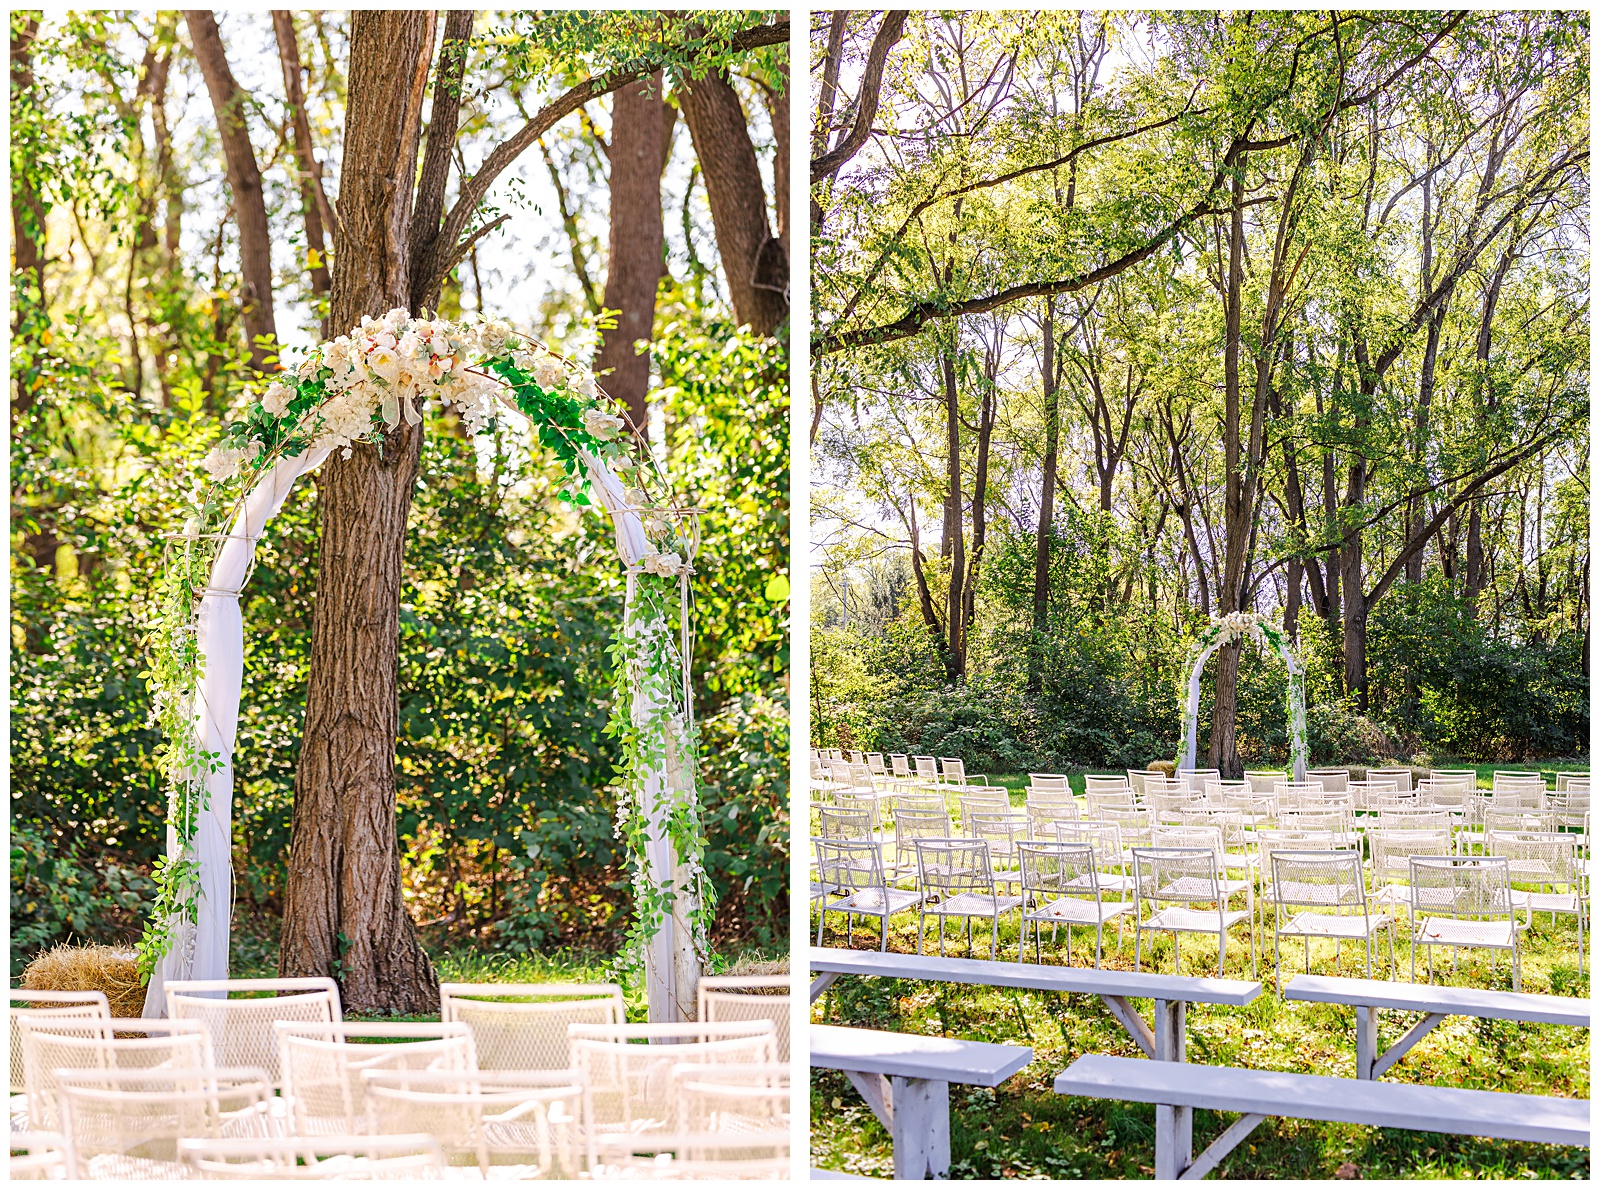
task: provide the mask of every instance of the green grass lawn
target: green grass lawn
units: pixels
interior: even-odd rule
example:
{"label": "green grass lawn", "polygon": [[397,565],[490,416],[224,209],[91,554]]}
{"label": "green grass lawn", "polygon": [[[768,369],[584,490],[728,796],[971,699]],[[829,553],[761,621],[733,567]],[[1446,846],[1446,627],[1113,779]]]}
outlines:
{"label": "green grass lawn", "polygon": [[[1056,1096],[1052,1078],[1083,1053],[1137,1057],[1141,1053],[1097,997],[845,976],[813,1006],[812,1021],[1032,1046],[1036,1059],[998,1089],[951,1087],[952,1178],[1132,1178],[1153,1176],[1154,1106]],[[1580,1149],[1270,1118],[1227,1158],[1214,1176],[1242,1178],[1425,1177],[1588,1178],[1588,1151]],[[1385,1076],[1386,1080],[1588,1098],[1590,1034],[1584,1029],[1456,1017],[1431,1032]],[[1354,1077],[1354,1009],[1281,1000],[1274,990],[1270,914],[1259,975],[1267,990],[1247,1008],[1190,1005],[1187,1056],[1192,1062]],[[887,1134],[841,1073],[811,1071],[812,1165],[859,1174],[890,1177],[893,1151]],[[1587,998],[1589,974],[1579,974],[1576,922],[1544,915],[1523,935],[1522,990]],[[1436,982],[1511,990],[1511,974],[1504,957],[1492,968],[1485,952],[1464,952],[1454,973],[1446,951],[1436,956]],[[1361,952],[1347,943],[1336,971],[1331,943],[1314,946],[1309,967],[1318,974],[1364,975]],[[1216,972],[1216,943],[1191,935],[1182,942],[1182,973],[1208,976]],[[1133,970],[1133,928],[1129,926],[1119,947],[1115,926],[1106,931],[1104,967]],[[915,954],[917,918],[910,912],[891,922],[889,950]],[[1146,937],[1143,970],[1173,971],[1172,942]],[[1236,1116],[1195,1112],[1196,1153]],[[1243,936],[1237,929],[1229,941],[1226,976],[1252,977]],[[1421,1015],[1386,1013],[1381,1022],[1383,1044],[1391,1043]],[[1093,963],[1093,934],[1074,930],[1071,962],[1082,967]],[[1403,925],[1396,933],[1396,979],[1410,978],[1410,952]],[[999,959],[1018,959],[1016,915],[1001,930]],[[857,919],[852,945],[877,949],[877,921]],[[1286,977],[1306,968],[1299,940],[1282,944]],[[990,774],[991,783],[1008,785],[1019,804],[1028,778]],[[975,923],[975,957],[990,957],[988,923]],[[1045,940],[1045,963],[1065,962],[1066,940]],[[843,918],[830,914],[826,945],[843,946]],[[968,953],[952,922],[946,953]],[[1373,977],[1388,978],[1386,945]],[[1496,766],[1477,766],[1485,786]],[[1418,976],[1426,978],[1425,955],[1418,954]]]}

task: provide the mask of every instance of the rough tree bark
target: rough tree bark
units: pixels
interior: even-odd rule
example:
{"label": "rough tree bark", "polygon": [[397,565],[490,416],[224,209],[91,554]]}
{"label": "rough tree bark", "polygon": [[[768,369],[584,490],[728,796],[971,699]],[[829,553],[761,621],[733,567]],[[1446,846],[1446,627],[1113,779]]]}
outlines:
{"label": "rough tree bark", "polygon": [[948,487],[945,505],[942,549],[947,552],[950,562],[945,614],[949,642],[946,657],[947,678],[953,683],[965,677],[965,644],[961,632],[963,617],[963,581],[965,570],[961,453],[961,426],[955,363],[956,346],[953,342],[941,359],[943,389],[946,417],[947,478]]}
{"label": "rough tree bark", "polygon": [[268,358],[277,354],[276,345],[261,346],[261,338],[276,339],[273,299],[271,243],[261,178],[243,113],[248,97],[232,76],[213,12],[200,10],[184,12],[195,56],[201,67],[216,118],[240,238],[242,322],[249,340],[251,365],[259,371],[268,369]]}
{"label": "rough tree bark", "polygon": [[298,162],[299,183],[309,259],[307,263],[313,294],[326,295],[332,286],[327,262],[327,232],[331,232],[332,212],[325,212],[327,200],[323,191],[319,166],[315,159],[308,115],[306,111],[299,47],[291,13],[285,10],[272,10],[272,17],[291,118],[292,146]]}
{"label": "rough tree bark", "polygon": [[705,183],[723,270],[736,319],[760,336],[771,336],[788,311],[789,262],[782,242],[771,233],[762,179],[741,103],[726,75],[713,73],[682,86],[677,92]]}
{"label": "rough tree bark", "polygon": [[616,327],[604,332],[595,367],[603,374],[601,382],[610,396],[624,403],[634,427],[644,433],[648,420],[646,401],[650,364],[649,351],[636,351],[636,341],[652,339],[657,286],[662,272],[664,236],[660,184],[665,148],[665,108],[660,71],[645,81],[629,84],[614,92],[610,162],[610,220],[608,261],[603,306],[618,312]]}
{"label": "rough tree bark", "polygon": [[[438,981],[403,902],[395,818],[394,748],[398,719],[398,612],[406,523],[419,461],[423,429],[402,424],[379,446],[356,446],[348,459],[335,456],[324,465],[317,479],[321,540],[305,724],[296,784],[288,883],[279,968],[282,975],[337,975],[348,1008],[391,1014],[437,1011]],[[329,324],[342,329],[412,301],[408,251],[423,96],[434,36],[433,13],[358,11],[352,15],[347,110],[339,205],[343,233],[332,276]]]}

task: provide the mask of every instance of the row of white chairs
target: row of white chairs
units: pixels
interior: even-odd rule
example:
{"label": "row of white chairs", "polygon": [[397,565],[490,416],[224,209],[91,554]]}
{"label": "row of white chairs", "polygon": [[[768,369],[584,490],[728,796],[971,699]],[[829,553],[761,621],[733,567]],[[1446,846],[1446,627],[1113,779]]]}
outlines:
{"label": "row of white chairs", "polygon": [[[598,1175],[637,1166],[640,1153],[670,1158],[679,1177],[707,1164],[719,1176],[781,1164],[770,1138],[740,1146],[725,1143],[721,1131],[748,1133],[787,1131],[787,977],[722,978],[704,981],[699,1008],[703,1021],[681,1025],[628,1025],[616,985],[444,985],[440,1022],[360,1023],[341,1020],[337,989],[331,980],[270,980],[168,985],[169,1020],[111,1019],[103,996],[12,990],[13,1133],[35,1138],[17,1158],[20,1172],[65,1166],[81,1176],[134,1177],[152,1160],[170,1177],[190,1168],[176,1142],[250,1141],[238,1159],[259,1175],[276,1159],[256,1142],[293,1153],[295,1140],[433,1131],[450,1165],[515,1165],[524,1172]],[[310,1167],[336,1177],[341,1162]],[[366,1148],[343,1161],[376,1159]]]}
{"label": "row of white chairs", "polygon": [[[1249,873],[1235,877],[1214,844],[1176,836],[1105,862],[1090,840],[1028,840],[1017,844],[1014,871],[998,871],[986,839],[915,839],[916,886],[903,889],[890,881],[879,844],[864,840],[815,839],[819,880],[812,892],[819,909],[818,946],[823,944],[827,914],[879,918],[880,949],[886,949],[890,917],[915,910],[918,914],[918,954],[922,951],[925,918],[938,918],[940,954],[944,954],[944,919],[964,918],[971,949],[973,918],[991,920],[991,956],[998,958],[1000,920],[1020,911],[1019,959],[1025,959],[1029,926],[1033,925],[1038,962],[1042,927],[1075,926],[1095,928],[1095,966],[1101,962],[1104,925],[1116,920],[1120,946],[1123,915],[1132,914],[1136,924],[1135,965],[1140,966],[1143,932],[1172,933],[1176,967],[1178,934],[1207,933],[1218,939],[1218,972],[1223,968],[1229,931],[1243,924],[1254,970],[1256,883]],[[1484,947],[1511,951],[1514,986],[1521,986],[1517,932],[1530,926],[1535,911],[1577,916],[1581,957],[1586,906],[1569,868],[1564,892],[1515,889],[1513,883],[1559,886],[1563,878],[1546,870],[1518,869],[1510,856],[1412,855],[1405,857],[1405,879],[1382,883],[1369,894],[1361,852],[1326,840],[1302,839],[1266,851],[1260,891],[1264,928],[1266,906],[1274,906],[1274,965],[1282,936],[1300,936],[1309,948],[1312,938],[1364,942],[1369,978],[1377,933],[1391,930],[1394,910],[1402,904],[1411,912],[1413,977],[1417,950],[1427,951],[1431,979],[1433,946]]]}

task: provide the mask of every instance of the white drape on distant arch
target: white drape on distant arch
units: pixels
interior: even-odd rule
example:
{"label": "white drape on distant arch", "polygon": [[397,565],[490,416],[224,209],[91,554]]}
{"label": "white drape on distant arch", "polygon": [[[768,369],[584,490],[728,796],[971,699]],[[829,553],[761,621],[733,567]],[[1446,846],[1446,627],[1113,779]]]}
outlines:
{"label": "white drape on distant arch", "polygon": [[[196,924],[173,920],[171,944],[149,979],[143,1016],[165,1016],[165,983],[171,980],[228,978],[232,906],[231,823],[234,748],[242,682],[244,642],[239,594],[248,576],[256,544],[300,477],[320,467],[331,451],[325,447],[279,461],[255,484],[217,554],[199,610],[197,644],[201,660],[194,720],[199,749],[217,755],[220,764],[206,779],[207,799],[195,832],[192,858],[198,863],[200,888]],[[681,989],[681,951],[686,940],[693,961],[693,937],[687,923],[691,906],[678,906],[654,941],[646,961],[652,1019],[669,1019],[686,994],[692,1007],[695,988]],[[651,549],[639,512],[628,505],[625,487],[602,458],[579,451],[593,489],[612,518],[619,557],[629,569],[628,597],[624,609],[625,624],[633,591],[632,570]],[[673,857],[660,825],[665,806],[663,773],[649,773],[644,778],[645,807],[651,823],[650,878],[664,884],[672,877]],[[181,859],[175,827],[168,826],[167,855]],[[646,709],[635,706],[635,718]]]}

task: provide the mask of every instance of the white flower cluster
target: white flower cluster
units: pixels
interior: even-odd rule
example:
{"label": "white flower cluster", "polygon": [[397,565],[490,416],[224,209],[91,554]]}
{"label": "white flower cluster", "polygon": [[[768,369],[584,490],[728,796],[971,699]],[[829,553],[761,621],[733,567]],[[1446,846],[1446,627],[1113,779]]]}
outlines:
{"label": "white flower cluster", "polygon": [[[314,448],[341,448],[348,458],[353,444],[372,435],[377,416],[391,429],[403,418],[409,426],[421,423],[416,400],[433,395],[463,418],[470,433],[479,431],[493,415],[503,386],[496,378],[468,367],[470,359],[502,357],[516,337],[511,325],[498,319],[468,324],[418,318],[397,307],[380,318],[364,317],[358,327],[326,343],[295,372],[302,379],[313,378],[326,367],[328,400],[306,414]],[[545,389],[567,388],[593,400],[599,395],[593,376],[584,370],[570,375],[568,365],[543,348],[513,350],[513,362]],[[296,389],[276,379],[262,396],[262,410],[276,418],[288,417]],[[621,418],[592,409],[585,416],[586,429],[602,440],[616,435],[624,424]]]}
{"label": "white flower cluster", "polygon": [[646,572],[663,577],[673,577],[682,571],[685,564],[683,558],[676,552],[652,552],[640,558],[639,567]]}
{"label": "white flower cluster", "polygon": [[216,481],[223,481],[237,474],[244,465],[258,457],[261,451],[261,443],[252,441],[243,447],[216,446],[201,463],[205,471]]}

